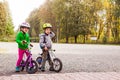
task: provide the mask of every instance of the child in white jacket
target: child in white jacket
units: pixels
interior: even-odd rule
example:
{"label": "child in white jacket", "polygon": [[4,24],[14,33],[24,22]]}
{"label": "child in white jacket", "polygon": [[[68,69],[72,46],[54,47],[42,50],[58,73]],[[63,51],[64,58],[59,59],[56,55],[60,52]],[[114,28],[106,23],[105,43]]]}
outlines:
{"label": "child in white jacket", "polygon": [[48,23],[46,23],[43,25],[44,33],[40,34],[40,46],[43,52],[42,57],[43,61],[42,61],[40,69],[42,69],[40,70],[44,72],[45,71],[45,67],[46,59],[49,58],[48,61],[50,66],[49,70],[52,71],[53,71],[53,64],[50,58],[48,50],[52,48],[52,40],[51,39],[56,35],[52,32],[51,31],[52,25]]}

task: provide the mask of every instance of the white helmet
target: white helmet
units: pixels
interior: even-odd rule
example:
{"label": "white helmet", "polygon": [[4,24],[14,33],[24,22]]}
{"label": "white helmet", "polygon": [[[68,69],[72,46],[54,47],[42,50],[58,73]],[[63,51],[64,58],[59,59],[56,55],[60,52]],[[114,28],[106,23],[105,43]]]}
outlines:
{"label": "white helmet", "polygon": [[24,22],[20,24],[20,28],[25,27],[30,28],[30,27],[29,23],[25,22]]}

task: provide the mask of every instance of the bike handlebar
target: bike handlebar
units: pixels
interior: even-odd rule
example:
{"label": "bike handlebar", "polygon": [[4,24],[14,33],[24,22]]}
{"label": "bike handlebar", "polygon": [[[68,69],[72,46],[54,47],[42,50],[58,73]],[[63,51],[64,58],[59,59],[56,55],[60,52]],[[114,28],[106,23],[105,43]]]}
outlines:
{"label": "bike handlebar", "polygon": [[50,51],[55,51],[53,52],[57,51],[54,49],[50,49]]}
{"label": "bike handlebar", "polygon": [[32,46],[34,45],[30,44],[31,47],[34,47]]}

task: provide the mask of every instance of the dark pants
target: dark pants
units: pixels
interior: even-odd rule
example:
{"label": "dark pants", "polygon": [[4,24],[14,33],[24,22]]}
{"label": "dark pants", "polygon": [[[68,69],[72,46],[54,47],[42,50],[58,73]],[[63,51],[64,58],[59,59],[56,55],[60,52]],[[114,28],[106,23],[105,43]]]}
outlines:
{"label": "dark pants", "polygon": [[42,67],[46,68],[45,67],[46,60],[48,60],[48,62],[51,68],[52,66],[53,68],[53,63],[52,62],[48,51],[44,50],[43,51],[42,58],[43,60],[41,64],[41,68],[44,68]]}

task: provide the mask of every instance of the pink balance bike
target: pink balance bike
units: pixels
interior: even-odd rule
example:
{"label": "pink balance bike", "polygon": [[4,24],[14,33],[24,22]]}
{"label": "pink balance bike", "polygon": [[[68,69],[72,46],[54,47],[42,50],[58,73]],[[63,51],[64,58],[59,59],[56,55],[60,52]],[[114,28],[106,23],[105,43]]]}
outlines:
{"label": "pink balance bike", "polygon": [[38,71],[38,66],[36,61],[32,59],[32,55],[31,50],[33,46],[31,43],[29,47],[27,51],[26,49],[27,54],[28,52],[29,54],[26,60],[22,60],[21,64],[20,65],[20,71],[23,71],[25,67],[27,73],[32,74]]}

